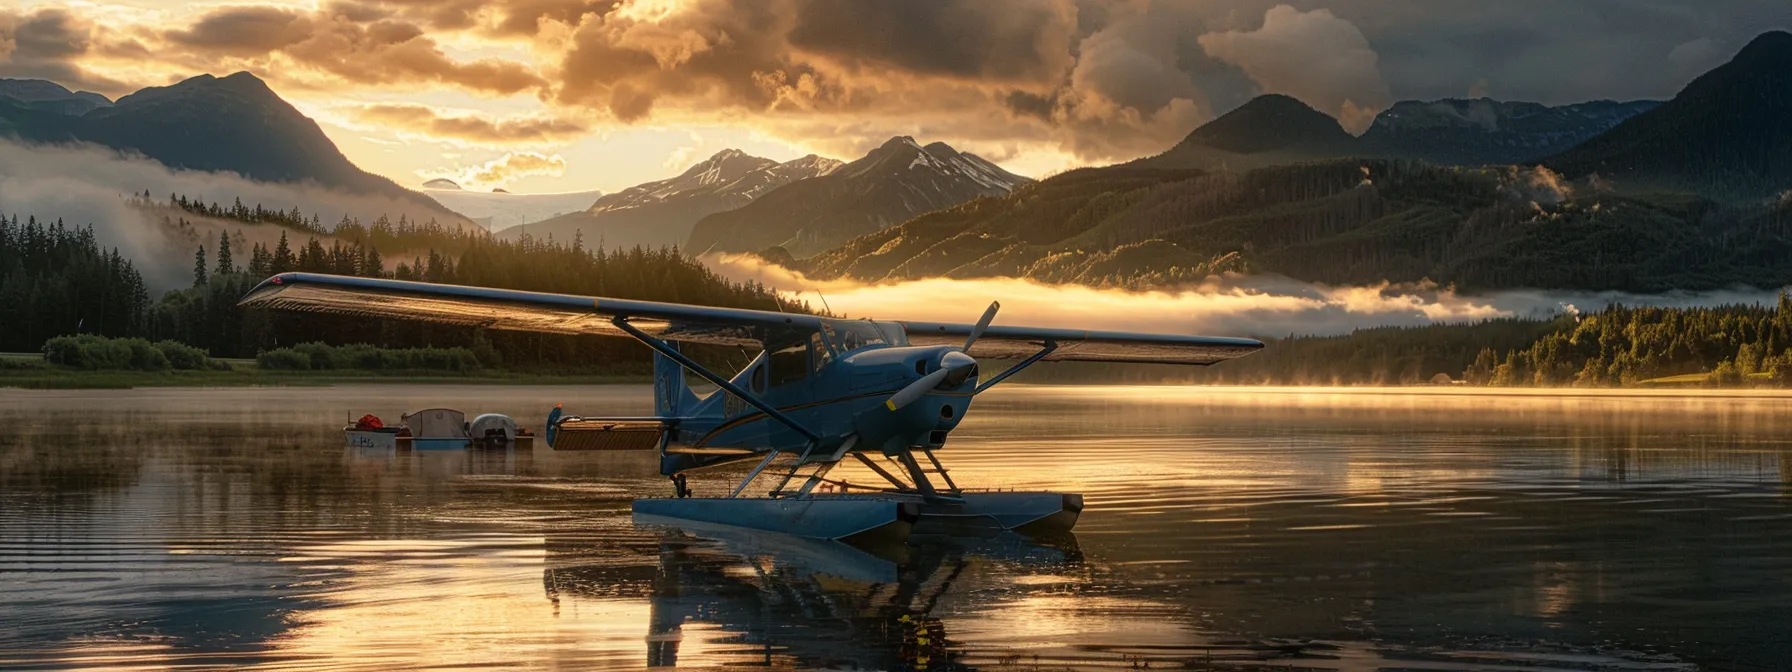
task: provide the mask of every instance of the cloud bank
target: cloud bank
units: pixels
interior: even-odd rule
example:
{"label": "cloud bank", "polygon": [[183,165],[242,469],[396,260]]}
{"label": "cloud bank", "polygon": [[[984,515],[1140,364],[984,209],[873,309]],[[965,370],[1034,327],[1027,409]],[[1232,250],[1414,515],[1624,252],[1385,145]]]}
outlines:
{"label": "cloud bank", "polygon": [[751,256],[711,255],[702,259],[721,274],[737,281],[754,280],[850,317],[974,322],[991,300],[1002,302],[999,322],[1011,325],[1275,338],[1297,335],[1341,335],[1362,328],[1474,322],[1507,317],[1547,318],[1599,309],[1616,303],[1635,306],[1683,306],[1757,303],[1772,305],[1778,291],[1748,289],[1644,295],[1615,292],[1505,291],[1466,296],[1444,288],[1409,285],[1329,286],[1276,276],[1228,276],[1181,289],[1143,292],[1069,285],[1052,285],[1012,278],[968,280],[932,279],[885,284],[814,280]]}
{"label": "cloud bank", "polygon": [[424,171],[419,174],[426,178],[444,178],[452,180],[464,187],[501,187],[521,178],[534,175],[545,175],[556,176],[563,175],[567,169],[567,162],[558,154],[545,155],[533,152],[508,153],[498,158],[483,163],[445,171]]}

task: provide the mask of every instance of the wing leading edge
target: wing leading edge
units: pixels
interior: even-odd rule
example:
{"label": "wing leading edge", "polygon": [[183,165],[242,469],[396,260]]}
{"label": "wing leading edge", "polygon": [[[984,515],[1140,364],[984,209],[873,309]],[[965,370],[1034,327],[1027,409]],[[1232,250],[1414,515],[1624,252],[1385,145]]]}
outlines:
{"label": "wing leading edge", "polygon": [[[988,327],[967,353],[978,359],[1011,359],[1028,357],[1038,352],[1045,342],[1055,343],[1059,347],[1043,357],[1043,361],[1075,361],[1196,365],[1208,365],[1250,354],[1262,348],[1262,343],[1253,339],[1106,331],[1094,331],[993,325]],[[902,322],[913,345],[962,345],[975,325],[969,324],[918,322]]]}
{"label": "wing leading edge", "polygon": [[[284,273],[264,281],[241,300],[240,305],[286,310],[378,318],[397,318],[492,329],[628,337],[609,320],[626,316],[631,324],[654,336],[677,341],[736,346],[759,346],[766,331],[776,329],[819,330],[822,320],[818,316],[754,310],[706,307],[678,304],[307,273]],[[1262,347],[1260,342],[1248,339],[1000,326],[990,326],[969,353],[983,360],[1031,357],[1047,341],[1059,347],[1044,359],[1051,361],[1131,362],[1206,365],[1248,354]],[[975,325],[949,323],[903,322],[913,345],[962,344]]]}

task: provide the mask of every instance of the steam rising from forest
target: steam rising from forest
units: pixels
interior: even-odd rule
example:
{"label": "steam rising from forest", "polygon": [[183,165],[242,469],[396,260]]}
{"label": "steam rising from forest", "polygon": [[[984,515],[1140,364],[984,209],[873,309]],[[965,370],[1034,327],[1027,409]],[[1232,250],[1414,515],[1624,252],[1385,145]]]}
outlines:
{"label": "steam rising from forest", "polygon": [[98,242],[132,260],[152,290],[162,290],[190,284],[194,249],[197,243],[212,249],[222,228],[245,233],[251,242],[271,243],[281,233],[277,227],[214,223],[192,215],[182,215],[198,229],[168,232],[161,224],[159,215],[131,206],[130,199],[148,189],[153,200],[165,201],[173,193],[228,205],[240,198],[244,203],[284,211],[297,207],[307,215],[316,214],[328,228],[343,216],[371,221],[383,214],[395,219],[402,215],[424,220],[438,215],[421,205],[377,195],[352,194],[311,184],[278,184],[253,181],[236,174],[172,169],[151,159],[90,145],[24,145],[0,139],[0,214],[64,221],[68,226],[93,226]]}
{"label": "steam rising from forest", "polygon": [[709,255],[702,259],[723,276],[737,281],[754,280],[846,316],[939,321],[973,322],[992,299],[1003,303],[998,323],[1033,326],[1250,336],[1272,338],[1294,335],[1339,335],[1361,328],[1473,322],[1508,317],[1547,318],[1595,311],[1610,305],[1679,307],[1774,303],[1779,291],[1739,288],[1733,290],[1642,295],[1617,292],[1510,290],[1471,295],[1431,285],[1385,283],[1367,286],[1328,286],[1277,276],[1227,275],[1182,288],[1151,291],[1046,284],[1024,279],[931,279],[884,283],[810,279],[798,273],[747,255]]}

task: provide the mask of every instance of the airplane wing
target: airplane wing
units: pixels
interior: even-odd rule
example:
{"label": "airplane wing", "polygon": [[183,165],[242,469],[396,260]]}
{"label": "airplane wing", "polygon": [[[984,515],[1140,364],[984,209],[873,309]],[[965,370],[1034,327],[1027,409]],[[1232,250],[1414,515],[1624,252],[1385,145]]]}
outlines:
{"label": "airplane wing", "polygon": [[[967,352],[976,359],[1016,359],[1032,356],[1048,341],[1057,344],[1058,348],[1044,357],[1042,361],[1076,361],[1208,365],[1250,354],[1262,348],[1262,343],[1253,339],[1106,331],[1097,331],[990,325]],[[903,321],[912,345],[962,345],[973,329],[974,324]]]}
{"label": "airplane wing", "polygon": [[[616,299],[308,273],[284,273],[264,281],[243,298],[239,305],[376,318],[397,318],[493,329],[549,333],[628,336],[609,321],[619,315],[649,334],[674,341],[757,347],[764,331],[772,329],[818,330],[824,318],[812,315]],[[988,328],[968,353],[980,359],[1017,359],[1034,355],[1047,340],[1059,346],[1046,361],[1133,362],[1206,365],[1248,354],[1262,347],[1260,342],[1248,339],[1039,328],[996,325]],[[954,323],[902,322],[914,345],[962,344],[975,325]]]}
{"label": "airplane wing", "polygon": [[627,316],[631,324],[652,335],[671,340],[734,346],[761,346],[759,328],[819,329],[820,318],[812,315],[710,307],[382,279],[307,273],[282,273],[263,282],[247,294],[238,305],[376,318],[396,318],[493,329],[576,335],[581,334],[630,337],[609,321],[614,317]]}

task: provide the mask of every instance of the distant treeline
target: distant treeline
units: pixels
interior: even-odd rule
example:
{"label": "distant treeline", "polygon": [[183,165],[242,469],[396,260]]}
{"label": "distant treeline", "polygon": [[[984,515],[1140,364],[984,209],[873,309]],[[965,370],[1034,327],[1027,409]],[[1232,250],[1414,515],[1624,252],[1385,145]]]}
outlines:
{"label": "distant treeline", "polygon": [[239,203],[227,208],[176,195],[171,206],[136,198],[139,208],[168,207],[244,224],[273,224],[283,231],[275,246],[252,245],[245,261],[225,232],[215,244],[194,249],[193,284],[152,300],[140,274],[128,259],[97,244],[92,228],[0,217],[0,352],[39,351],[51,337],[80,334],[177,342],[195,346],[215,357],[251,357],[295,343],[368,344],[388,349],[467,348],[489,367],[564,370],[647,370],[648,350],[624,339],[502,332],[400,321],[239,309],[237,301],[266,277],[288,270],[492,286],[515,289],[772,310],[809,311],[807,304],[786,301],[758,283],[733,283],[674,249],[588,250],[578,238],[565,244],[531,239],[499,240],[486,233],[380,218],[370,225],[348,218],[323,239],[315,233],[316,219]]}
{"label": "distant treeline", "polygon": [[268,370],[304,370],[419,371],[464,373],[482,368],[483,363],[472,349],[460,347],[391,349],[362,344],[333,346],[322,343],[306,343],[295,346],[264,351],[257,356],[257,363],[260,368]]}
{"label": "distant treeline", "polygon": [[1141,365],[1040,367],[1024,374],[1029,382],[1111,381],[1185,383],[1304,385],[1414,385],[1449,381],[1473,385],[1611,387],[1633,386],[1651,380],[1691,374],[1708,374],[1707,384],[1723,386],[1792,386],[1792,299],[1782,294],[1775,307],[1731,306],[1700,308],[1639,308],[1614,306],[1595,313],[1551,319],[1498,319],[1475,323],[1363,329],[1344,336],[1274,338],[1258,353],[1203,369]]}

